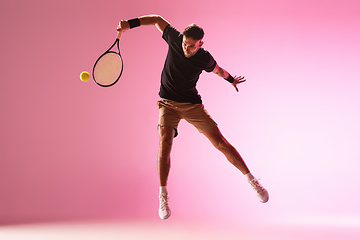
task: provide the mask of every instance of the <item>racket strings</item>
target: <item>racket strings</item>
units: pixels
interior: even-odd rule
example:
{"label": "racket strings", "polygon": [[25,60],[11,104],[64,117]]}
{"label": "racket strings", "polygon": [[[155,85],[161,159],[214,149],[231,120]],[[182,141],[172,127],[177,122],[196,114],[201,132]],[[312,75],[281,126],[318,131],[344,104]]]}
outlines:
{"label": "racket strings", "polygon": [[101,85],[105,86],[109,86],[115,83],[119,78],[122,72],[122,60],[119,54],[115,52],[108,52],[102,56],[97,62],[94,68],[93,75],[96,82]]}

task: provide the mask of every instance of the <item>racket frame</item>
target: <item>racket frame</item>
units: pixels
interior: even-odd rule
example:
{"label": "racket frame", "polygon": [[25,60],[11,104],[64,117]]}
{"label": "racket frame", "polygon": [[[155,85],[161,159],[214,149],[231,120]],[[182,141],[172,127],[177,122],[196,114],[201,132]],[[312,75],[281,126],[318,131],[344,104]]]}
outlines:
{"label": "racket frame", "polygon": [[[117,83],[117,82],[120,78],[122,74],[123,70],[123,61],[122,57],[120,53],[119,42],[120,37],[122,32],[120,31],[119,30],[117,37],[115,41],[108,50],[101,55],[96,61],[93,67],[92,74],[94,80],[99,86],[104,87],[108,87],[112,86]],[[119,55],[121,62],[121,70],[118,77],[113,83],[106,85],[100,83],[96,81],[94,71],[95,73],[95,68],[100,59],[105,55],[109,53],[114,53],[118,55]],[[114,51],[111,51],[111,50],[116,44],[118,52]]]}

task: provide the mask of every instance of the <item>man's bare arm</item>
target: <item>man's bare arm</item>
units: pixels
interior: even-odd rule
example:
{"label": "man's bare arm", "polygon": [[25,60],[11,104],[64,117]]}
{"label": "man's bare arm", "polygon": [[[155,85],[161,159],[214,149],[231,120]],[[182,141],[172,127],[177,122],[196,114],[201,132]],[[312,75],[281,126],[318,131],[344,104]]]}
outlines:
{"label": "man's bare arm", "polygon": [[[245,77],[238,76],[232,77],[226,70],[222,68],[217,64],[216,65],[213,71],[213,73],[214,73],[228,81],[232,84],[237,92],[239,91],[237,87],[238,84],[246,81]],[[233,80],[232,82],[230,81]]]}
{"label": "man's bare arm", "polygon": [[[136,18],[139,20],[140,24],[140,26],[144,25],[145,26],[151,25],[155,25],[162,34],[164,30],[169,23],[164,18],[159,15],[146,15]],[[121,20],[117,29],[119,31],[125,31],[131,28],[130,27],[129,21],[132,21],[130,20]]]}

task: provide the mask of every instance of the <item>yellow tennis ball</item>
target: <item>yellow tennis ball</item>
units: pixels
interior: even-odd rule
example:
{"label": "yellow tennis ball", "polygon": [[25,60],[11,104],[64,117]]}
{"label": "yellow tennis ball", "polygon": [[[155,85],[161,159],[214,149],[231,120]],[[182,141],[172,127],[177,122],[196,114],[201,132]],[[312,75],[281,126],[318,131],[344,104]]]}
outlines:
{"label": "yellow tennis ball", "polygon": [[83,82],[87,82],[90,78],[90,74],[88,72],[85,71],[81,72],[80,77],[80,78]]}

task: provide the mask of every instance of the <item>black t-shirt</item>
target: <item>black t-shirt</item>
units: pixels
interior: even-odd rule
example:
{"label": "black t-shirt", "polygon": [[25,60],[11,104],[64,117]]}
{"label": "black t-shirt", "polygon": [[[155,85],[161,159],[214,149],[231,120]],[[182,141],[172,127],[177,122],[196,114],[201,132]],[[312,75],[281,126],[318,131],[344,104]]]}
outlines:
{"label": "black t-shirt", "polygon": [[216,62],[210,53],[202,48],[197,51],[196,54],[189,58],[186,58],[182,49],[182,43],[183,35],[177,30],[170,25],[168,25],[164,30],[163,35],[163,39],[167,42],[169,46],[167,55],[161,77],[160,97],[178,102],[202,103],[201,98],[196,88],[196,85],[200,75],[203,70],[210,72],[215,68]]}

